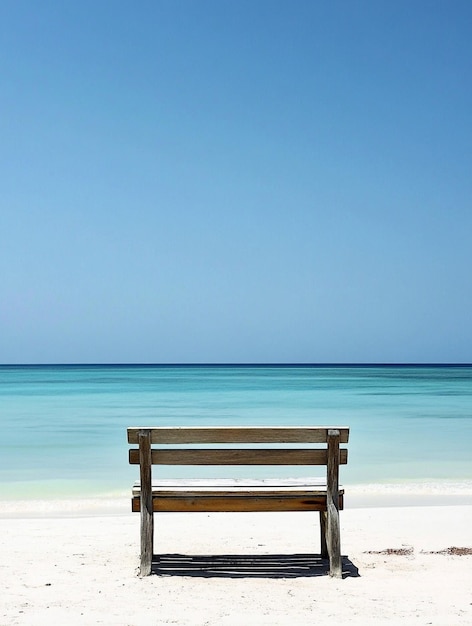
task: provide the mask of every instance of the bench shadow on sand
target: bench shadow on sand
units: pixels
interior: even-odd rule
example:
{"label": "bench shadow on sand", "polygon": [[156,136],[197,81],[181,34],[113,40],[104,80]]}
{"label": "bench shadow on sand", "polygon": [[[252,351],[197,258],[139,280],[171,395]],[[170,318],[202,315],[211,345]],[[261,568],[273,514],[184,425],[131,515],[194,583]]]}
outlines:
{"label": "bench shadow on sand", "polygon": [[[217,555],[160,554],[153,557],[152,566],[152,574],[162,576],[187,576],[207,578],[215,577],[224,578],[291,578],[325,576],[329,575],[329,563],[319,555],[313,554],[292,554],[244,555],[240,554],[232,555],[223,554]],[[346,556],[342,556],[342,578],[360,576],[358,569]]]}

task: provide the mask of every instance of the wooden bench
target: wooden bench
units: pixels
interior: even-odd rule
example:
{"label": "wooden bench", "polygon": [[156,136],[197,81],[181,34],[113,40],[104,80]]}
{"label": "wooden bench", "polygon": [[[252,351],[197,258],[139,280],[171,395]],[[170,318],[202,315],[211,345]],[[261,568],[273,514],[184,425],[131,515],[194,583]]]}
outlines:
{"label": "wooden bench", "polygon": [[[132,512],[141,512],[141,553],[140,576],[150,575],[153,555],[154,512],[316,511],[320,512],[321,546],[321,557],[329,558],[330,576],[342,577],[340,538],[339,510],[343,508],[344,491],[339,485],[339,465],[347,463],[347,449],[340,449],[340,443],[348,443],[349,427],[137,427],[128,429],[128,442],[139,446],[129,450],[129,462],[140,466],[140,482],[134,485],[132,499]],[[152,468],[154,464],[167,465],[285,465],[326,466],[326,479],[304,479],[292,480],[198,479],[152,480]],[[224,444],[239,444],[228,449]],[[256,448],[247,445],[264,444]],[[202,448],[202,443],[212,445]]]}

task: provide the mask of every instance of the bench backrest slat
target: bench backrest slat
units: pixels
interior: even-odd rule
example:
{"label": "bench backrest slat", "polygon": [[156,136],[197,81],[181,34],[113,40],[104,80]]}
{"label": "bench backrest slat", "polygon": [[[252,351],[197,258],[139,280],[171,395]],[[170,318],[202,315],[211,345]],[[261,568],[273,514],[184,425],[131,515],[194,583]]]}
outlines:
{"label": "bench backrest slat", "polygon": [[128,428],[128,443],[137,445],[139,430],[151,430],[151,444],[200,444],[211,443],[215,444],[238,443],[244,444],[251,443],[257,444],[284,443],[326,443],[328,439],[328,430],[337,429],[340,434],[340,443],[347,443],[349,438],[349,427],[327,427],[320,426],[316,427],[162,427],[150,428],[138,427]]}
{"label": "bench backrest slat", "polygon": [[[328,449],[265,449],[152,449],[152,465],[328,465]],[[129,464],[140,464],[139,449],[130,449],[129,454]],[[339,458],[340,464],[347,464],[347,450],[341,448]]]}

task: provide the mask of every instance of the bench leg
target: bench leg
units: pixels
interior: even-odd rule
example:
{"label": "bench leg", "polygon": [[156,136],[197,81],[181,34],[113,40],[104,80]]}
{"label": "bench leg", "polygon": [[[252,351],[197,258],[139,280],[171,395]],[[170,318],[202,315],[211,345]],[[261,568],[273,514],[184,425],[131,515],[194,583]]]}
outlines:
{"label": "bench leg", "polygon": [[328,550],[326,538],[327,515],[327,511],[319,511],[320,521],[320,529],[321,551],[321,558],[326,559],[328,558]]}
{"label": "bench leg", "polygon": [[154,533],[153,512],[146,510],[144,506],[141,511],[141,551],[140,574],[141,577],[150,575],[151,571],[153,552],[153,537]]}
{"label": "bench leg", "polygon": [[342,568],[340,546],[339,498],[339,472],[340,452],[339,448],[340,440],[340,433],[338,429],[329,429],[327,439],[328,448],[327,471],[327,495],[326,499],[327,505],[327,544],[330,566],[330,576],[340,578],[342,577]]}
{"label": "bench leg", "polygon": [[328,502],[327,521],[327,549],[329,557],[330,569],[330,576],[338,578],[342,578],[342,567],[340,543],[340,529],[339,512],[333,501]]}
{"label": "bench leg", "polygon": [[148,576],[151,572],[153,552],[153,537],[154,533],[152,487],[152,477],[151,473],[152,463],[151,440],[151,433],[150,429],[144,429],[139,431],[138,435],[140,459],[140,475],[141,487],[140,500],[141,522],[141,553],[140,576]]}

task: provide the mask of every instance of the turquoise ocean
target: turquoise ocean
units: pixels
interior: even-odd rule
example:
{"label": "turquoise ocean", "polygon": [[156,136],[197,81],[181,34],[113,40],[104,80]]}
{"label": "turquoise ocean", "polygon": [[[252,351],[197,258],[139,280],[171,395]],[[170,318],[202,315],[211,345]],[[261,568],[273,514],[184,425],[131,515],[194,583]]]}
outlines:
{"label": "turquoise ocean", "polygon": [[[351,427],[348,465],[342,468],[342,483],[356,490],[372,491],[380,483],[396,489],[472,496],[472,366],[217,366],[112,365],[10,366],[0,366],[0,500],[11,504],[18,501],[127,496],[138,469],[128,465],[126,427],[131,426],[188,425],[346,425]],[[300,470],[284,468],[286,472],[298,475]],[[203,470],[186,468],[185,472]]]}

